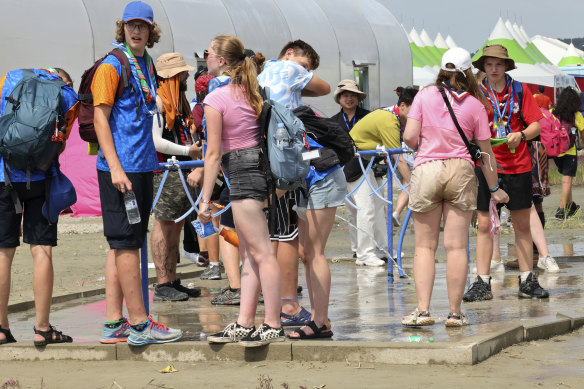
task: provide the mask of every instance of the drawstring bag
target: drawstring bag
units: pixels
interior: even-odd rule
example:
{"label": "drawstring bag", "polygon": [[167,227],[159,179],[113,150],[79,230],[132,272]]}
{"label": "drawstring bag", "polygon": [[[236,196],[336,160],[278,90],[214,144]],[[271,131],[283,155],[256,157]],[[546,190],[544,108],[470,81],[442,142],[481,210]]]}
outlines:
{"label": "drawstring bag", "polygon": [[57,223],[60,213],[76,203],[77,199],[75,188],[70,180],[59,170],[56,176],[50,178],[49,190],[42,208],[42,214],[49,222],[49,224],[53,224]]}

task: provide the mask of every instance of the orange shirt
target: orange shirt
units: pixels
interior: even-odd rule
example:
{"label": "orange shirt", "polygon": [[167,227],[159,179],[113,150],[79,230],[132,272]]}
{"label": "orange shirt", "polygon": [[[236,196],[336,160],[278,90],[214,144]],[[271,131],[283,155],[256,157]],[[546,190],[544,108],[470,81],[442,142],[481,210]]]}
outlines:
{"label": "orange shirt", "polygon": [[534,97],[539,107],[550,110],[553,106],[551,99],[547,96],[543,94],[535,94]]}

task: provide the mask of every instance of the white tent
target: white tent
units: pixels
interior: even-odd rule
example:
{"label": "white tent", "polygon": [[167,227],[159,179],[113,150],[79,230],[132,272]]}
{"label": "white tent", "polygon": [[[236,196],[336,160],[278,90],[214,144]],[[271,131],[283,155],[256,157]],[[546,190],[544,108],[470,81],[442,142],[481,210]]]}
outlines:
{"label": "white tent", "polygon": [[449,49],[449,47],[446,41],[443,37],[439,31],[434,41],[434,44],[435,46],[442,54]]}
{"label": "white tent", "polygon": [[[569,45],[557,39],[546,37],[539,35],[534,35],[531,39],[534,44],[552,63],[557,65],[564,56]],[[584,58],[584,51],[575,48],[575,52],[580,56]]]}
{"label": "white tent", "polygon": [[445,40],[447,45],[448,45],[448,48],[454,48],[458,47],[458,46],[450,35],[448,35]]}

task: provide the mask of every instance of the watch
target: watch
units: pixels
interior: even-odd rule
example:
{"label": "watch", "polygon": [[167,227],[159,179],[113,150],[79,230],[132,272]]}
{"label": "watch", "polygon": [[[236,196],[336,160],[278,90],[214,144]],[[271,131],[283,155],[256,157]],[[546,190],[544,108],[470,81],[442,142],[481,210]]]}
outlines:
{"label": "watch", "polygon": [[524,142],[526,141],[526,137],[523,131],[521,131],[521,141]]}

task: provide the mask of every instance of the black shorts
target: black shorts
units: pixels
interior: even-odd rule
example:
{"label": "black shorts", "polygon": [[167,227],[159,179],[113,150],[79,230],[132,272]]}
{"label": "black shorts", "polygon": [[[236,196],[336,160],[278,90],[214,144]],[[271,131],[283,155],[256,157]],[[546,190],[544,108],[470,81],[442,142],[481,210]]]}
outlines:
{"label": "black shorts", "polygon": [[575,177],[577,170],[577,156],[573,155],[565,155],[561,157],[554,157],[553,159],[558,169],[559,173],[565,176]]}
{"label": "black shorts", "polygon": [[222,160],[223,171],[229,182],[230,188],[230,200],[254,199],[263,202],[267,197],[267,180],[265,170],[265,166],[264,155],[261,151],[260,146],[246,148],[248,149],[233,150],[223,155]]}
{"label": "black shorts", "polygon": [[111,249],[123,249],[130,250],[142,248],[148,227],[148,221],[153,201],[153,173],[149,172],[139,173],[125,173],[131,182],[138,206],[141,218],[141,222],[136,224],[129,224],[126,212],[122,193],[113,186],[110,172],[98,170],[98,180],[100,195],[104,233]]}
{"label": "black shorts", "polygon": [[[234,229],[235,227],[233,216],[232,209],[231,207],[220,215],[220,224],[224,226],[229,227]],[[230,195],[230,190],[226,185],[220,195],[219,202],[221,205],[226,206],[230,203],[229,199]]]}
{"label": "black shorts", "polygon": [[30,190],[26,189],[26,183],[22,182],[13,182],[12,185],[17,194],[24,209],[23,213],[17,214],[15,208],[13,200],[9,192],[5,190],[5,183],[0,181],[0,248],[13,248],[20,245],[20,239],[19,234],[21,222],[23,227],[23,242],[28,244],[48,246],[57,246],[57,223],[49,225],[48,220],[42,216],[42,207],[45,202],[46,180],[30,182]]}
{"label": "black shorts", "polygon": [[275,232],[271,239],[272,241],[293,241],[298,235],[298,221],[297,214],[293,209],[294,205],[300,204],[302,194],[300,189],[294,189],[296,190],[286,192],[278,201],[276,205]]}
{"label": "black shorts", "polygon": [[[499,185],[509,196],[509,202],[505,204],[499,204],[498,207],[506,206],[511,211],[531,208],[532,202],[532,171],[524,173],[516,174],[498,174],[501,181]],[[488,212],[491,196],[487,182],[480,167],[476,167],[475,172],[479,181],[477,200],[477,210]]]}

